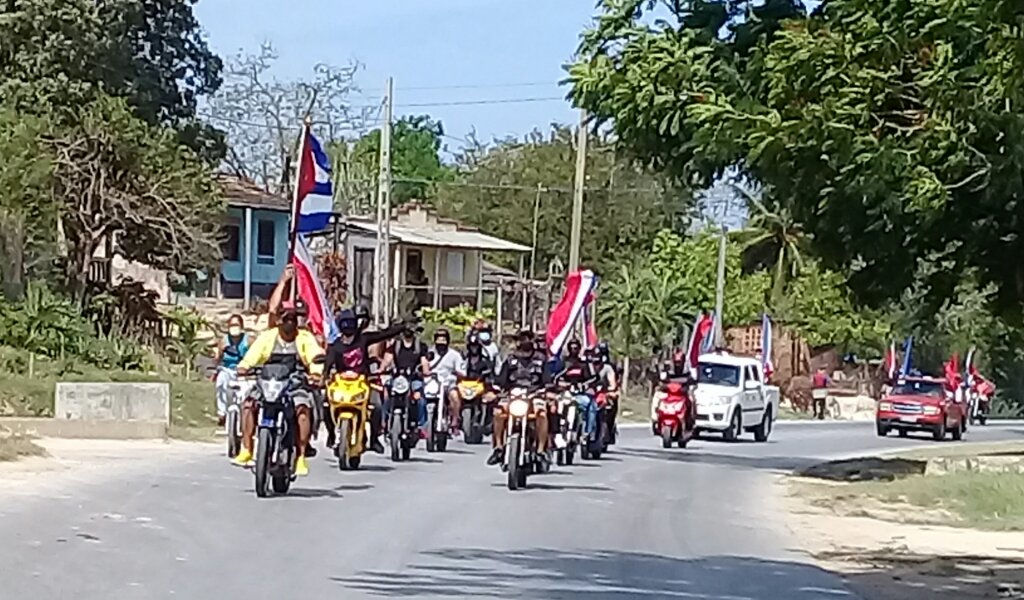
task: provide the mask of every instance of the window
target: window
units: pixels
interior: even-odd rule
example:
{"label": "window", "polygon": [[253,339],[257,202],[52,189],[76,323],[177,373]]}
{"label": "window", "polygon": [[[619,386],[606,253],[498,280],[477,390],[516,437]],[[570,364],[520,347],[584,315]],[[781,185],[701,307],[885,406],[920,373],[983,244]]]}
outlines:
{"label": "window", "polygon": [[697,379],[699,383],[732,387],[738,387],[740,378],[740,369],[736,366],[713,363],[700,363],[698,366],[698,375]]}
{"label": "window", "polygon": [[456,251],[450,251],[446,253],[446,277],[447,281],[455,283],[460,283],[464,281],[464,253]]}
{"label": "window", "polygon": [[761,377],[760,376],[760,369],[753,366],[749,366],[748,371],[747,380],[749,381],[760,382]]}
{"label": "window", "polygon": [[275,233],[275,224],[273,220],[258,220],[257,231],[257,264],[274,264],[274,260],[276,247]]}
{"label": "window", "polygon": [[222,236],[223,240],[222,245],[222,252],[223,260],[231,262],[238,262],[240,259],[240,227],[236,224],[230,224],[225,226]]}

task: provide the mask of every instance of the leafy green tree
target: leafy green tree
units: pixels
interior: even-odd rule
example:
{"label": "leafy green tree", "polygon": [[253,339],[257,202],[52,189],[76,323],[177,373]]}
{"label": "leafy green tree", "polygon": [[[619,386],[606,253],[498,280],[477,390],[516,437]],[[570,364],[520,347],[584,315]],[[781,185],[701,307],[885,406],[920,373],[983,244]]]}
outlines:
{"label": "leafy green tree", "polygon": [[217,90],[221,83],[221,60],[208,48],[192,9],[195,0],[121,0],[101,3],[88,0],[11,0],[0,4],[0,97],[17,99],[22,110],[34,112],[42,108],[70,108],[96,98],[101,93],[125,98],[136,116],[150,124],[174,127],[180,141],[211,161],[218,161],[224,154],[223,139],[217,131],[196,121],[196,111],[199,100]]}
{"label": "leafy green tree", "polygon": [[805,252],[809,239],[802,224],[795,221],[787,206],[769,206],[742,188],[737,187],[746,197],[748,205],[752,212],[744,229],[736,232],[734,236],[743,244],[744,266],[750,270],[766,269],[771,273],[772,281],[771,305],[775,307],[781,303],[790,280],[798,275],[803,265]]}
{"label": "leafy green tree", "polygon": [[[410,200],[431,200],[436,194],[437,186],[435,182],[441,183],[453,180],[452,169],[441,162],[440,153],[443,146],[444,127],[440,121],[436,121],[425,115],[403,117],[394,123],[392,131],[392,150],[393,202],[396,207]],[[381,130],[375,129],[357,140],[352,147],[352,157],[362,165],[364,172],[374,174],[372,179],[377,177],[379,165]]]}
{"label": "leafy green tree", "polygon": [[[535,218],[537,235],[534,275],[544,277],[553,261],[567,261],[575,164],[575,134],[572,128],[555,126],[547,135],[537,131],[520,140],[509,139],[487,146],[472,146],[456,157],[457,184],[440,188],[434,203],[441,212],[491,234],[532,246]],[[637,164],[631,156],[617,152],[611,139],[601,136],[592,139],[588,147],[587,168],[587,187],[583,211],[581,258],[583,264],[605,274],[617,272],[620,266],[649,251],[651,238],[662,228],[681,229],[695,203],[691,196],[675,187],[667,178]]]}

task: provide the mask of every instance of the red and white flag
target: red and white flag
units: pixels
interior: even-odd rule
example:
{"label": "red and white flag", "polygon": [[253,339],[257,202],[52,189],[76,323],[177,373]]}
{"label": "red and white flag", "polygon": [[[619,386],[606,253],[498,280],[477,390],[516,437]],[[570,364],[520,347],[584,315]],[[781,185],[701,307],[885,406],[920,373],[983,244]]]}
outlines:
{"label": "red and white flag", "polygon": [[772,347],[772,324],[770,319],[765,312],[762,321],[762,333],[761,346],[763,375],[766,381],[770,378],[774,372],[774,367],[772,357],[773,348]]}
{"label": "red and white flag", "polygon": [[323,289],[317,270],[316,263],[306,244],[304,236],[297,235],[292,262],[295,272],[295,279],[298,295],[306,305],[308,309],[308,323],[311,331],[315,334],[323,337],[327,343],[331,343],[338,337],[339,333],[332,310]]}
{"label": "red and white flag", "polygon": [[[583,313],[585,308],[594,301],[594,292],[598,283],[598,277],[590,270],[569,273],[566,278],[566,289],[561,299],[550,315],[546,332],[546,341],[550,355],[558,355],[571,336],[576,323]],[[596,329],[593,333],[596,343]]]}
{"label": "red and white flag", "polygon": [[892,341],[885,355],[884,366],[887,377],[890,381],[896,379],[898,361],[895,341]]}

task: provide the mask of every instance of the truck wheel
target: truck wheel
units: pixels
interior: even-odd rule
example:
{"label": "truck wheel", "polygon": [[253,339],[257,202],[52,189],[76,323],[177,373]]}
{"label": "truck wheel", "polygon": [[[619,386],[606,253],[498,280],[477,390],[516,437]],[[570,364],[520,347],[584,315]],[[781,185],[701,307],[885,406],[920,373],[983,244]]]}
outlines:
{"label": "truck wheel", "polygon": [[898,428],[898,433],[899,437],[904,438],[908,437],[909,433],[907,429],[901,428],[899,430]]}
{"label": "truck wheel", "polygon": [[740,409],[738,408],[733,411],[729,427],[723,434],[723,438],[727,441],[736,441],[740,435],[742,428],[742,419]]}
{"label": "truck wheel", "polygon": [[946,436],[946,416],[942,414],[942,419],[939,425],[935,426],[933,432],[933,436],[934,440],[939,441],[943,441]]}
{"label": "truck wheel", "polygon": [[880,422],[876,422],[876,432],[879,437],[886,437],[888,434],[888,428],[884,424]]}
{"label": "truck wheel", "polygon": [[769,439],[772,427],[772,409],[770,405],[764,411],[760,424],[754,428],[754,433],[755,441],[763,443]]}

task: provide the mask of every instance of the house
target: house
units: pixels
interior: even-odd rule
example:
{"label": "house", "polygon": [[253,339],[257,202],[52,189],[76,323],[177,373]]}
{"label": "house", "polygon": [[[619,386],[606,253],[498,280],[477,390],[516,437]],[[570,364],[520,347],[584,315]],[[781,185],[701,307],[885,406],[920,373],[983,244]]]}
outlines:
{"label": "house", "polygon": [[371,217],[350,217],[346,219],[345,251],[349,259],[349,293],[353,301],[371,306],[382,322],[391,315],[406,314],[422,307],[445,309],[462,304],[469,304],[479,308],[483,305],[485,292],[498,292],[501,286],[483,281],[488,268],[484,259],[486,253],[511,253],[519,256],[521,273],[522,256],[530,251],[530,247],[487,235],[450,219],[443,218],[422,204],[414,201],[394,210],[390,222],[390,298],[387,302],[375,292],[377,223]]}

